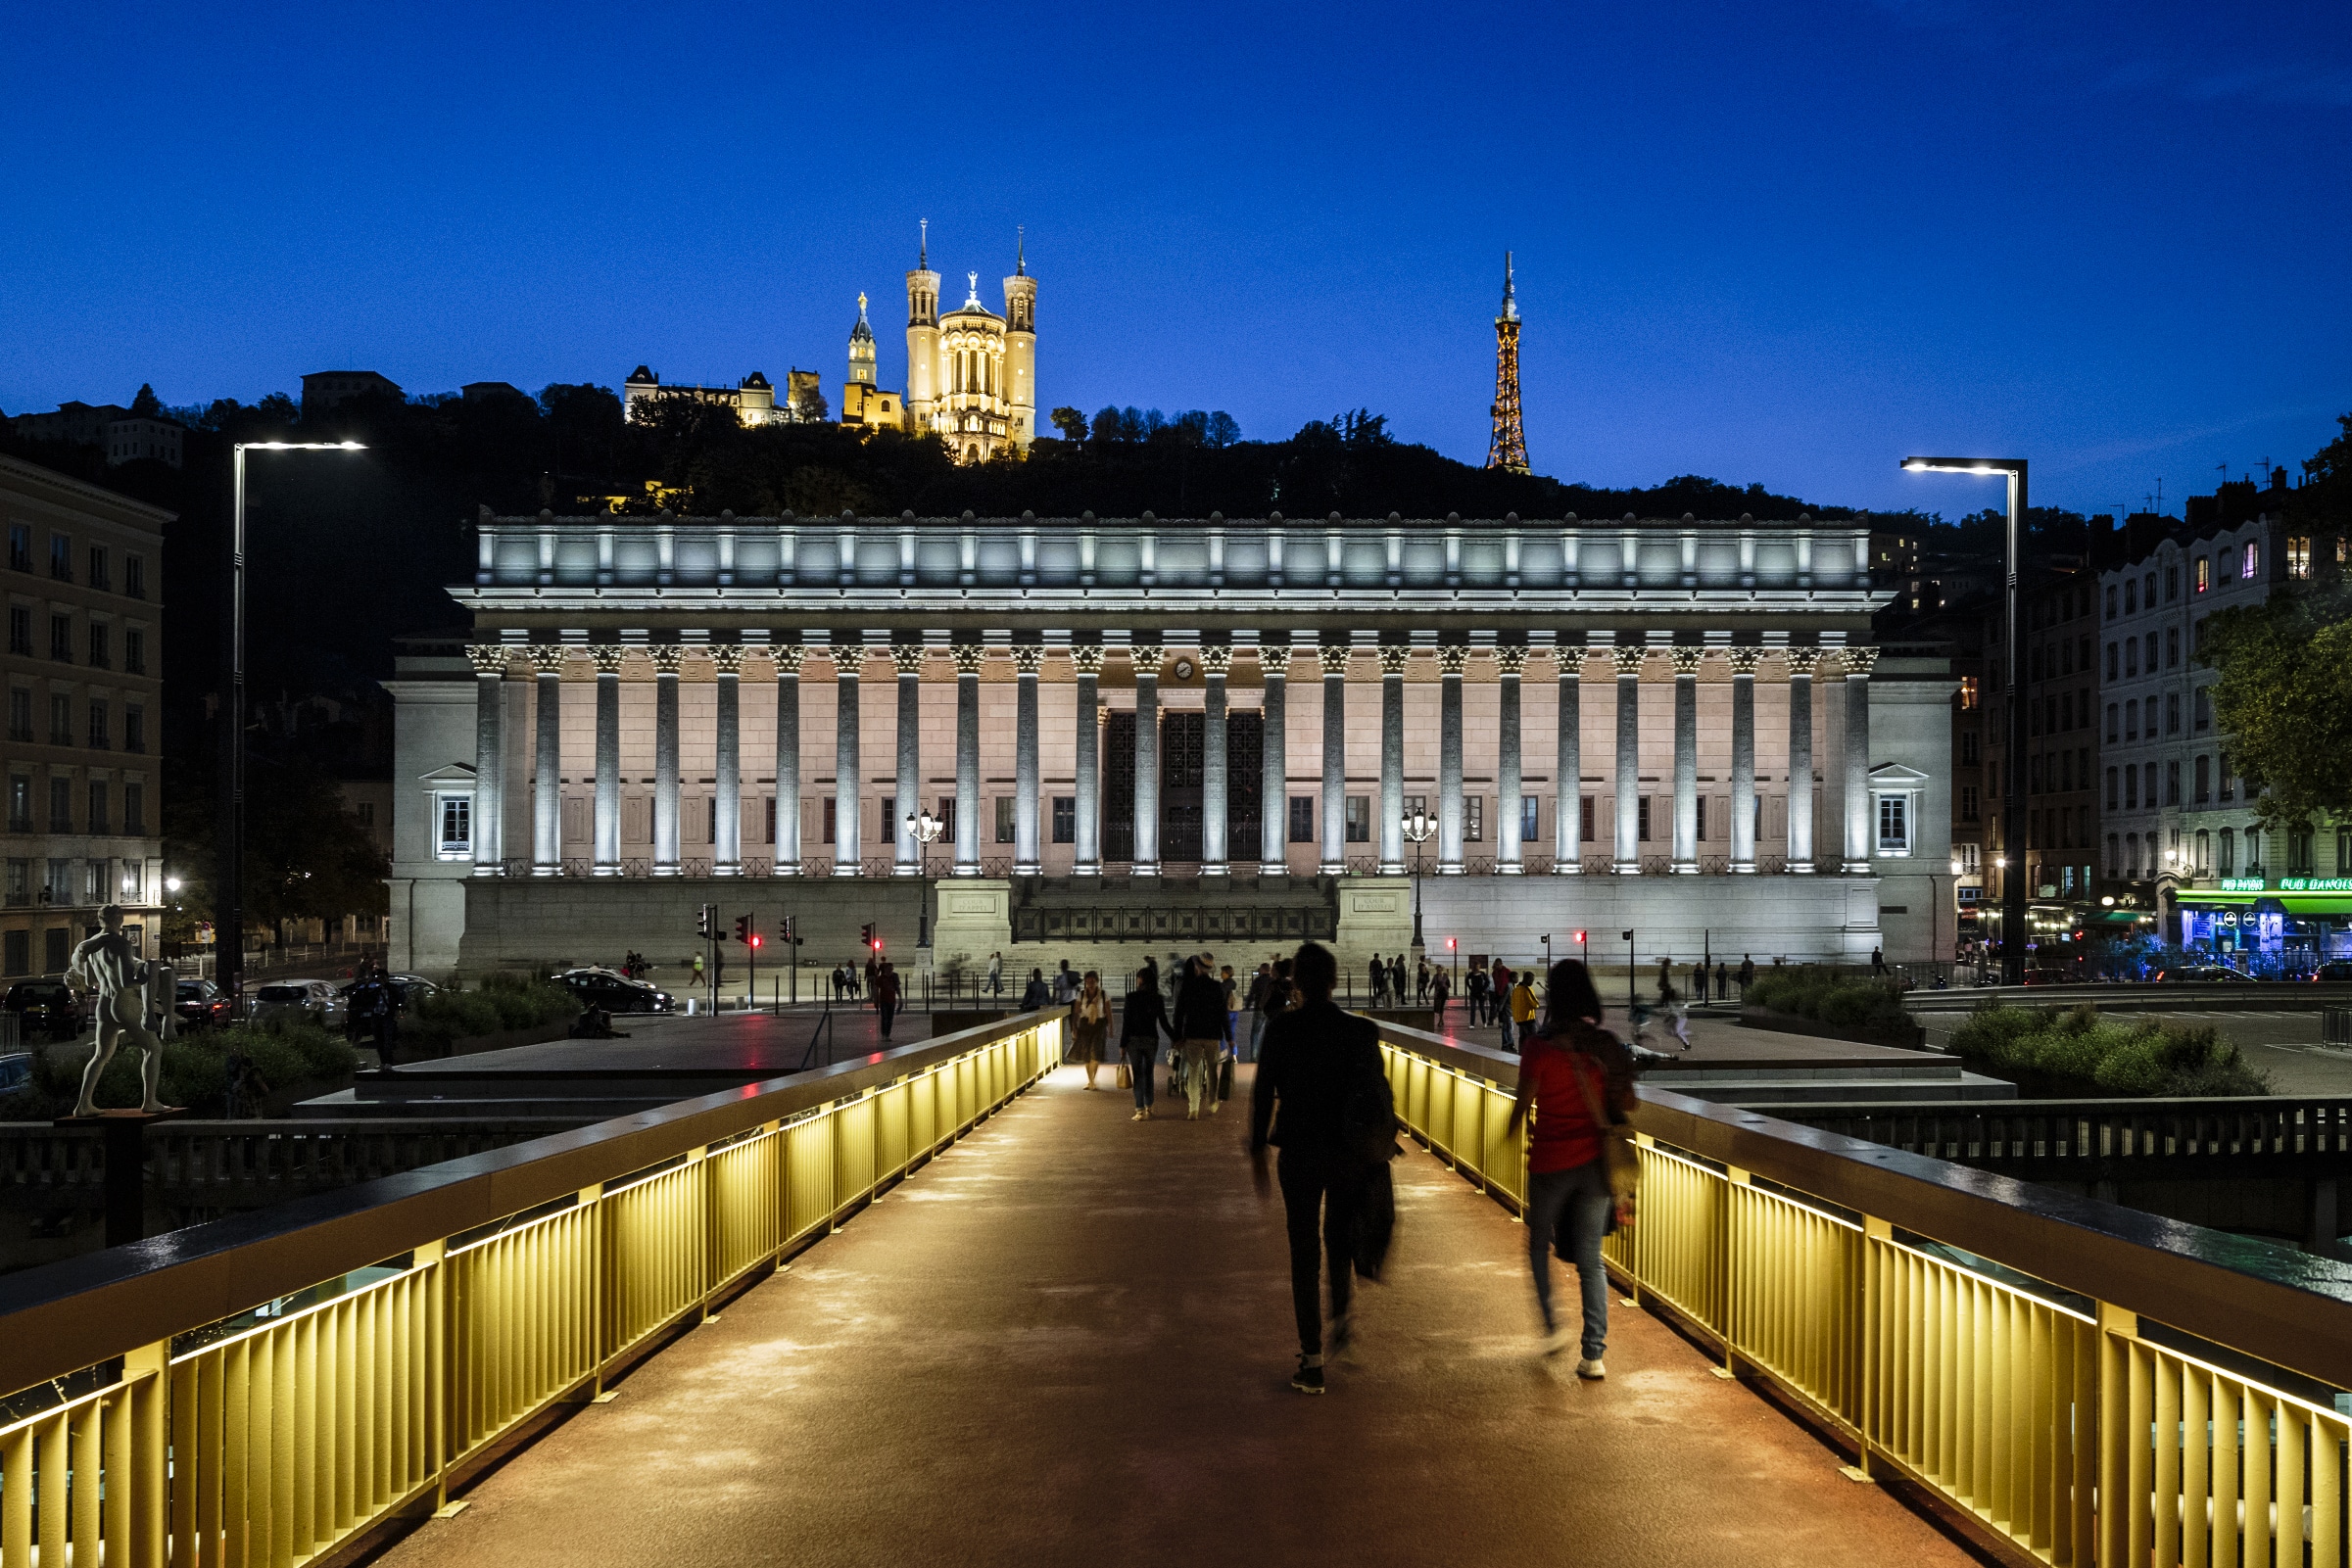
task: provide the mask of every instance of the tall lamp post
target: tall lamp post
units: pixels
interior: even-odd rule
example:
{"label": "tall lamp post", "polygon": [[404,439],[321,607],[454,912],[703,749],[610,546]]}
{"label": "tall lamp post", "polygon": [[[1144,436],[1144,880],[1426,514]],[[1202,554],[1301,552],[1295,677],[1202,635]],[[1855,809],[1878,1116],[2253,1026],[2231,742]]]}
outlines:
{"label": "tall lamp post", "polygon": [[1422,845],[1436,830],[1437,822],[1422,809],[1404,815],[1401,825],[1403,835],[1416,846],[1413,878],[1414,899],[1414,923],[1412,944],[1416,950],[1424,950],[1420,889]]}
{"label": "tall lamp post", "polygon": [[917,813],[909,814],[906,819],[907,832],[917,840],[919,848],[919,872],[923,884],[923,898],[919,913],[918,949],[930,949],[931,941],[928,923],[931,891],[928,875],[928,852],[931,844],[940,837],[946,824],[927,808]]}
{"label": "tall lamp post", "polygon": [[228,620],[218,812],[218,865],[216,880],[216,971],[234,1018],[243,1014],[242,980],[243,967],[242,869],[244,827],[246,454],[248,451],[363,451],[363,444],[348,441],[336,443],[275,442],[235,443],[232,447],[232,528],[229,557],[229,589],[225,607]]}
{"label": "tall lamp post", "polygon": [[[2007,491],[2007,510],[2002,688],[2005,736],[2001,799],[2003,844],[2010,848],[2024,849],[2021,777],[2027,742],[2027,720],[2023,692],[2024,635],[2020,611],[2021,555],[2028,490],[2028,459],[2020,458],[1909,457],[1901,461],[1903,471],[2005,476]],[[2018,986],[2025,978],[2026,889],[2020,861],[2020,874],[2002,876],[2002,982]]]}

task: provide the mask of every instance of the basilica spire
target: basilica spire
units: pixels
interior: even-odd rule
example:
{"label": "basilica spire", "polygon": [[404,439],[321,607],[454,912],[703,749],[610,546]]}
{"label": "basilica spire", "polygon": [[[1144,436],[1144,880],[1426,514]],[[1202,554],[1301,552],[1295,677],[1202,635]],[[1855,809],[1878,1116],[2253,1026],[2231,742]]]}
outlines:
{"label": "basilica spire", "polygon": [[919,269],[928,271],[928,218],[920,219]]}
{"label": "basilica spire", "polygon": [[1017,225],[1017,256],[1016,276],[1026,276],[1026,260],[1025,225]]}

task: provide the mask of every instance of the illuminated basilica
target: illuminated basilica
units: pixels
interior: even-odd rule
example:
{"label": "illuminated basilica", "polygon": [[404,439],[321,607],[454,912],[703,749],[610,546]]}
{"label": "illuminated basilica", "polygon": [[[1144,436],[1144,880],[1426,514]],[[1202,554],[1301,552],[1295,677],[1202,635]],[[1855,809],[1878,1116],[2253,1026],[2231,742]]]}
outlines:
{"label": "illuminated basilica", "polygon": [[874,340],[863,295],[849,343],[849,374],[842,401],[843,423],[936,433],[945,440],[960,462],[980,462],[1010,449],[1026,453],[1036,431],[1034,379],[1036,280],[1027,273],[1025,246],[1017,248],[1016,273],[1003,279],[1004,313],[993,311],[979,298],[978,271],[967,272],[968,294],[963,304],[942,315],[939,307],[941,275],[929,269],[927,228],[916,268],[907,272],[907,383],[903,396],[879,390]]}

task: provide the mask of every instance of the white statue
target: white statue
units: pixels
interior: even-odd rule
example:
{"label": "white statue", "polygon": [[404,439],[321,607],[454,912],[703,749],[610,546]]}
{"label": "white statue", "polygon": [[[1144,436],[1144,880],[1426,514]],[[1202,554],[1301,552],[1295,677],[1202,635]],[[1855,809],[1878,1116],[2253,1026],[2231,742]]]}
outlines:
{"label": "white statue", "polygon": [[166,977],[167,1017],[169,1009],[168,971],[139,961],[121,931],[124,911],[112,903],[100,911],[101,931],[78,944],[68,970],[65,982],[79,995],[95,995],[95,1049],[84,1073],[75,1115],[88,1117],[97,1114],[93,1095],[103,1072],[125,1038],[144,1053],[142,1113],[155,1116],[175,1109],[162,1104],[159,1091],[163,1057],[162,1040],[148,1027],[148,986],[160,972]]}

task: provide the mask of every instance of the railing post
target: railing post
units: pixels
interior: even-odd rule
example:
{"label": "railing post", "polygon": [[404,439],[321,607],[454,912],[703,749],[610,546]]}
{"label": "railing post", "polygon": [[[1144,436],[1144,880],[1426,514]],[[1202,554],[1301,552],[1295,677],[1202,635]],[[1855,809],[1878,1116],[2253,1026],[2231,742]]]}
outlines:
{"label": "railing post", "polygon": [[1885,1429],[1882,1413],[1884,1383],[1881,1362],[1884,1341],[1886,1309],[1878,1252],[1879,1245],[1894,1242],[1891,1222],[1865,1213],[1862,1217],[1863,1240],[1859,1252],[1859,1276],[1853,1298],[1860,1319],[1859,1347],[1861,1361],[1856,1416],[1856,1464],[1842,1471],[1851,1479],[1862,1483],[1876,1480],[1872,1456]]}
{"label": "railing post", "polygon": [[115,1412],[109,1424],[109,1483],[106,1488],[108,1555],[122,1549],[128,1568],[163,1568],[167,1557],[169,1464],[167,1433],[169,1345],[168,1341],[146,1345],[125,1354],[121,1375],[123,1407]]}
{"label": "railing post", "polygon": [[586,1402],[600,1402],[608,1399],[602,1381],[614,1338],[607,1318],[614,1294],[609,1276],[613,1252],[608,1232],[611,1221],[602,1202],[604,1185],[601,1181],[579,1188],[576,1203],[580,1209],[595,1211],[584,1227],[593,1252],[587,1263],[590,1286],[593,1375],[584,1390]]}
{"label": "railing post", "polygon": [[1716,1326],[1723,1343],[1723,1365],[1711,1369],[1719,1378],[1737,1378],[1737,1365],[1733,1273],[1735,1260],[1741,1253],[1739,1230],[1740,1220],[1737,1189],[1750,1185],[1752,1174],[1744,1168],[1727,1164],[1725,1168],[1726,1186],[1720,1212],[1720,1233],[1717,1239],[1716,1309],[1720,1319]]}
{"label": "railing post", "polygon": [[2149,1416],[2133,1373],[2133,1343],[2137,1339],[2137,1314],[2104,1302],[2096,1304],[2099,1334],[2094,1433],[2098,1497],[2094,1527],[2098,1564],[2103,1568],[2149,1560],[2147,1543],[2133,1540],[2146,1533],[2136,1529],[2146,1492],[2144,1485],[2135,1488],[2131,1473],[2136,1452],[2149,1439]]}

